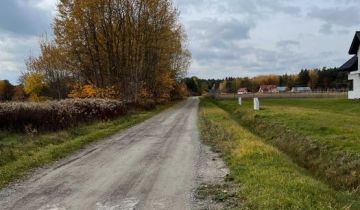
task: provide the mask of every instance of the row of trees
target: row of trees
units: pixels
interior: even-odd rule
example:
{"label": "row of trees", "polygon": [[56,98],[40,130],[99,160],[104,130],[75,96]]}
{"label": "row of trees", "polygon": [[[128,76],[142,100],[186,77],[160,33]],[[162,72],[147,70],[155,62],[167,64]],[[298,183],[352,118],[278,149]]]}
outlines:
{"label": "row of trees", "polygon": [[0,80],[0,101],[21,101],[25,99],[25,95],[26,95],[22,85],[17,85],[15,86],[11,84],[8,80]]}
{"label": "row of trees", "polygon": [[[53,24],[54,34],[53,41],[43,37],[40,43],[41,54],[37,57],[30,57],[27,62],[28,71],[23,75],[23,82],[37,80],[42,77],[41,87],[47,89],[46,96],[58,99],[66,98],[70,95],[78,97],[82,96],[88,97],[82,93],[92,92],[92,96],[114,97],[128,101],[137,102],[142,99],[149,99],[168,100],[183,93],[185,85],[181,82],[189,66],[191,56],[185,44],[186,38],[184,31],[178,20],[178,13],[169,0],[60,0],[58,7],[58,13]],[[38,99],[42,91],[37,90],[33,92],[33,99]]]}
{"label": "row of trees", "polygon": [[339,71],[335,68],[324,68],[320,69],[314,69],[310,70],[306,69],[301,70],[298,74],[272,75],[262,75],[251,78],[247,77],[237,78],[231,78],[231,77],[219,80],[212,79],[206,80],[195,77],[185,79],[189,91],[194,95],[199,95],[204,92],[215,91],[230,93],[235,93],[240,88],[245,88],[256,93],[261,85],[271,85],[284,86],[289,88],[296,87],[310,87],[314,90],[344,90],[348,88],[348,82],[347,73]]}

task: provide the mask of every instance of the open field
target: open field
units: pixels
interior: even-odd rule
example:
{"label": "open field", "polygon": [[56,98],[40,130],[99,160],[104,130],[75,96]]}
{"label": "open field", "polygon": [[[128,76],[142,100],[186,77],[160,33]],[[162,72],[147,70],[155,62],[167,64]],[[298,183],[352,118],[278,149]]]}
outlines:
{"label": "open field", "polygon": [[244,100],[244,105],[240,108],[236,100],[227,100],[213,101],[219,106],[229,112],[236,121],[254,133],[260,136],[267,142],[275,146],[286,153],[296,162],[301,166],[307,169],[315,176],[321,178],[336,188],[346,190],[354,190],[359,192],[360,182],[360,124],[359,120],[360,110],[360,103],[357,101],[351,101],[344,99],[263,99],[261,102],[261,110],[256,112],[252,110],[252,100]]}
{"label": "open field", "polygon": [[[216,150],[220,150],[224,155],[224,159],[230,168],[231,173],[230,178],[239,184],[239,193],[235,195],[241,203],[239,209],[358,209],[360,208],[360,199],[355,194],[337,191],[320,181],[312,177],[307,171],[296,164],[285,154],[273,146],[266,144],[266,140],[254,134],[235,121],[232,115],[216,105],[214,100],[202,99],[200,106],[200,126],[202,139]],[[224,106],[229,104],[232,105],[233,101],[220,101]],[[246,104],[248,110],[250,104]]]}
{"label": "open field", "polygon": [[89,124],[85,124],[62,131],[33,134],[27,134],[11,132],[0,131],[0,188],[3,187],[11,181],[15,180],[28,174],[31,169],[45,165],[64,157],[84,147],[85,145],[111,135],[122,130],[133,126],[157,114],[173,104],[169,104],[167,105],[159,106],[155,109],[151,111],[133,111],[125,116],[109,121],[97,122]]}

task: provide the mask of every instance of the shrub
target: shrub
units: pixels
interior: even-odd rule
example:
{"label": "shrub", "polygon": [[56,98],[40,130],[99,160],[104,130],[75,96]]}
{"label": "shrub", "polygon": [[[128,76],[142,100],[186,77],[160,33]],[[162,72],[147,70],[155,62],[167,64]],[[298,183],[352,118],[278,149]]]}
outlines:
{"label": "shrub", "polygon": [[0,129],[23,131],[31,129],[33,132],[34,130],[41,131],[52,131],[64,129],[84,122],[89,122],[97,120],[106,120],[126,114],[126,106],[120,101],[116,100],[94,99],[68,99],[68,100],[45,102],[41,103],[29,103],[23,102],[1,103],[0,106]]}
{"label": "shrub", "polygon": [[24,75],[24,89],[25,93],[30,95],[30,100],[34,102],[38,102],[46,100],[46,98],[41,96],[41,93],[47,86],[44,80],[44,75],[35,72],[31,72]]}
{"label": "shrub", "polygon": [[71,98],[94,98],[113,99],[117,99],[121,98],[121,94],[119,89],[117,87],[113,86],[105,88],[99,88],[93,85],[85,85],[83,86],[79,85],[75,85],[72,90],[68,96]]}
{"label": "shrub", "polygon": [[176,86],[175,84],[174,88],[171,93],[171,99],[174,100],[184,99],[185,98],[189,95],[187,87],[185,82],[179,82],[181,83],[176,83]]}

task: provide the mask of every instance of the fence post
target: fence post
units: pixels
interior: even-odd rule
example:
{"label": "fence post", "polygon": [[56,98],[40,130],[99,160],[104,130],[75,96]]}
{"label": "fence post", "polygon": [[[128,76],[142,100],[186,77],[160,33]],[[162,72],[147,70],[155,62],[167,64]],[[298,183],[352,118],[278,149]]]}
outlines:
{"label": "fence post", "polygon": [[258,98],[256,96],[254,99],[254,110],[256,111],[260,110],[260,103]]}

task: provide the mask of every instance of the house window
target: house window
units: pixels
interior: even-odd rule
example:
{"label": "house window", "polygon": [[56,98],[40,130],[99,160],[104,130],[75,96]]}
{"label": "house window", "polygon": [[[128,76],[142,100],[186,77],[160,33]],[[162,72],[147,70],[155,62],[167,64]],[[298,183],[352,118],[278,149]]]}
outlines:
{"label": "house window", "polygon": [[348,87],[349,91],[353,91],[354,90],[353,87],[353,80],[349,80],[348,83]]}

